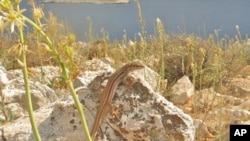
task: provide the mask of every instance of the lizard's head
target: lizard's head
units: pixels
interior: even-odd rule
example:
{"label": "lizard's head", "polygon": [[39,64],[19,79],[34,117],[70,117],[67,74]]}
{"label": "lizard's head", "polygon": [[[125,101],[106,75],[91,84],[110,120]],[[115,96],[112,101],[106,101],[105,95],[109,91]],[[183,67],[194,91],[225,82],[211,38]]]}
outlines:
{"label": "lizard's head", "polygon": [[145,68],[144,67],[144,66],[141,62],[137,61],[133,61],[135,62],[132,62],[126,65],[128,65],[128,70],[131,71],[141,69]]}

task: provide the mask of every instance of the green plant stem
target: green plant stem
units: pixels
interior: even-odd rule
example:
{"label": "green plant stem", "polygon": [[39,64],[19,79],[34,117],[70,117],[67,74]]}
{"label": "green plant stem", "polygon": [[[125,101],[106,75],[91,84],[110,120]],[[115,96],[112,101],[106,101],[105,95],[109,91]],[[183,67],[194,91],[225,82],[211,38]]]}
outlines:
{"label": "green plant stem", "polygon": [[33,110],[31,97],[29,84],[28,79],[28,74],[26,62],[26,58],[25,51],[22,51],[21,57],[22,55],[22,61],[24,65],[22,68],[22,72],[24,77],[25,89],[26,95],[26,99],[28,106],[28,112],[30,120],[30,121],[32,128],[36,141],[41,141],[41,140],[36,124],[34,120],[34,117]]}
{"label": "green plant stem", "polygon": [[23,18],[37,30],[39,31],[39,32],[44,38],[52,51],[62,70],[62,74],[64,77],[64,79],[67,83],[67,85],[69,89],[74,100],[75,105],[78,111],[80,118],[83,130],[86,137],[87,141],[92,141],[88,128],[84,113],[83,112],[82,108],[73,86],[72,82],[69,77],[68,72],[67,74],[66,68],[60,57],[60,56],[57,51],[49,37],[40,29],[40,27],[27,17],[23,16]]}
{"label": "green plant stem", "polygon": [[84,128],[84,132],[88,141],[92,141],[91,137],[89,133],[88,126],[87,128],[87,123],[85,118],[84,113],[81,107],[80,100],[79,102],[78,95],[76,93],[74,88],[73,85],[72,81],[71,80],[68,84],[68,87],[74,100],[75,106],[77,107],[81,121],[82,125],[83,130]]}
{"label": "green plant stem", "polygon": [[[41,138],[36,125],[34,118],[32,103],[30,91],[30,88],[28,80],[28,75],[26,59],[26,50],[24,46],[24,43],[23,30],[22,26],[20,26],[18,27],[18,31],[20,42],[22,47],[21,58],[23,64],[22,69],[23,77],[25,85],[26,99],[28,105],[27,109],[28,107],[28,112],[31,125],[34,136],[36,141],[41,141]],[[17,10],[19,10],[19,6],[17,6]]]}

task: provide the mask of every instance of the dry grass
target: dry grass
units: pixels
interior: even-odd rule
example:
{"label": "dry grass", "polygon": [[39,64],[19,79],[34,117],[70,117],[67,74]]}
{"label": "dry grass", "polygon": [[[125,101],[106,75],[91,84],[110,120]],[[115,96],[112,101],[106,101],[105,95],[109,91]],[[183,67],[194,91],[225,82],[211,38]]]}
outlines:
{"label": "dry grass", "polygon": [[[219,40],[216,33],[211,35],[207,38],[203,39],[193,34],[189,35],[168,35],[164,29],[164,24],[157,18],[155,30],[156,29],[155,35],[150,36],[146,35],[145,26],[138,1],[134,1],[137,3],[139,23],[141,27],[142,33],[138,35],[139,39],[130,40],[125,34],[123,39],[119,41],[110,41],[106,36],[106,32],[103,32],[103,38],[98,39],[92,36],[94,35],[91,23],[87,35],[89,40],[84,47],[76,43],[75,38],[73,34],[67,34],[63,25],[58,23],[55,17],[51,13],[48,19],[44,20],[47,22],[44,30],[50,37],[54,39],[54,43],[60,55],[65,57],[75,55],[71,58],[61,58],[64,60],[68,60],[65,63],[72,73],[71,75],[76,77],[83,68],[80,67],[82,62],[96,58],[100,58],[109,57],[115,60],[115,64],[118,65],[130,61],[128,60],[140,59],[144,60],[145,64],[149,66],[156,71],[162,76],[162,80],[168,79],[168,87],[161,87],[162,95],[167,98],[170,96],[168,89],[180,78],[184,75],[189,76],[195,86],[196,90],[213,87],[216,91],[220,91],[226,84],[227,80],[242,72],[238,71],[250,63],[249,53],[250,55],[250,45],[247,43],[248,39],[242,39],[239,30],[234,38],[230,38],[226,37]],[[30,67],[51,65],[56,67],[57,63],[48,50],[43,40],[36,36],[36,32],[26,34],[26,38],[29,51],[27,55],[27,66]],[[9,53],[10,48],[16,44],[17,38],[4,35],[0,37],[0,59],[3,66],[8,70],[20,68],[13,54]],[[191,113],[192,117],[199,117],[200,114],[204,114],[201,108]],[[219,126],[215,119],[211,117],[208,117],[211,122],[215,122],[216,126]],[[193,105],[198,106],[197,100],[193,99]],[[228,117],[219,117],[222,119]]]}

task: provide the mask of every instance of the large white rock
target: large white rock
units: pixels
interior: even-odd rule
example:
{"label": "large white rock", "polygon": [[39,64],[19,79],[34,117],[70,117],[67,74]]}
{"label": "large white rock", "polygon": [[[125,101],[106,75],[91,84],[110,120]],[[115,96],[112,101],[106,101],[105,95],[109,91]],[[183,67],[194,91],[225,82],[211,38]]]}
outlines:
{"label": "large white rock", "polygon": [[[134,78],[127,81],[132,83],[128,85],[121,84],[117,89],[112,103],[111,104],[114,110],[106,114],[97,135],[97,140],[102,140],[103,138],[107,138],[107,140],[143,140],[147,141],[154,140],[163,141],[170,140],[193,141],[195,136],[195,129],[192,118],[159,94],[154,91],[153,89],[145,79],[144,71],[147,71],[148,67],[144,70],[137,71],[131,74],[130,78]],[[35,112],[35,118],[42,140],[50,141],[61,140],[84,140],[84,134],[80,122],[78,114],[70,94],[64,94],[66,96],[49,105],[41,108]],[[112,69],[108,69],[104,72],[100,71],[89,71],[84,73],[79,81],[84,81],[77,84],[84,84],[76,88],[80,100],[83,105],[85,114],[90,131],[93,125],[94,120],[98,104],[98,97],[102,92],[106,84],[108,77],[113,71]],[[21,141],[25,140],[32,141],[34,140],[29,122],[28,117],[26,116],[0,127],[3,132],[0,132],[0,137],[4,137],[9,141]],[[99,65],[101,63],[95,63]]]}

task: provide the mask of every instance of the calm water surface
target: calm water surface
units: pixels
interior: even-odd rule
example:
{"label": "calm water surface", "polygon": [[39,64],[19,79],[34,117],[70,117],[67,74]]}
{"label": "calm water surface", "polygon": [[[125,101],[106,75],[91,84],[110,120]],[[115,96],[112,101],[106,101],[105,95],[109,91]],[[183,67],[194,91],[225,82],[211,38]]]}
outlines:
{"label": "calm water surface", "polygon": [[[219,34],[222,38],[226,34],[232,37],[236,34],[236,30],[235,26],[239,25],[241,33],[243,37],[247,34],[250,35],[250,0],[140,0],[143,15],[146,25],[146,30],[148,34],[154,34],[155,19],[158,17],[164,22],[166,32],[170,34],[181,33],[185,33],[187,34],[194,33],[201,37],[207,37],[208,34],[214,33],[214,30],[220,30]],[[137,19],[137,10],[133,0],[128,4],[104,4],[100,5],[96,4],[54,4],[56,3],[45,4],[45,11],[52,11],[59,21],[63,21],[70,27],[71,31],[77,35],[78,40],[84,40],[88,27],[87,17],[91,18],[97,36],[101,37],[100,30],[103,28],[109,32],[110,39],[121,39],[125,29],[129,38],[134,39],[134,37],[140,30]]]}

